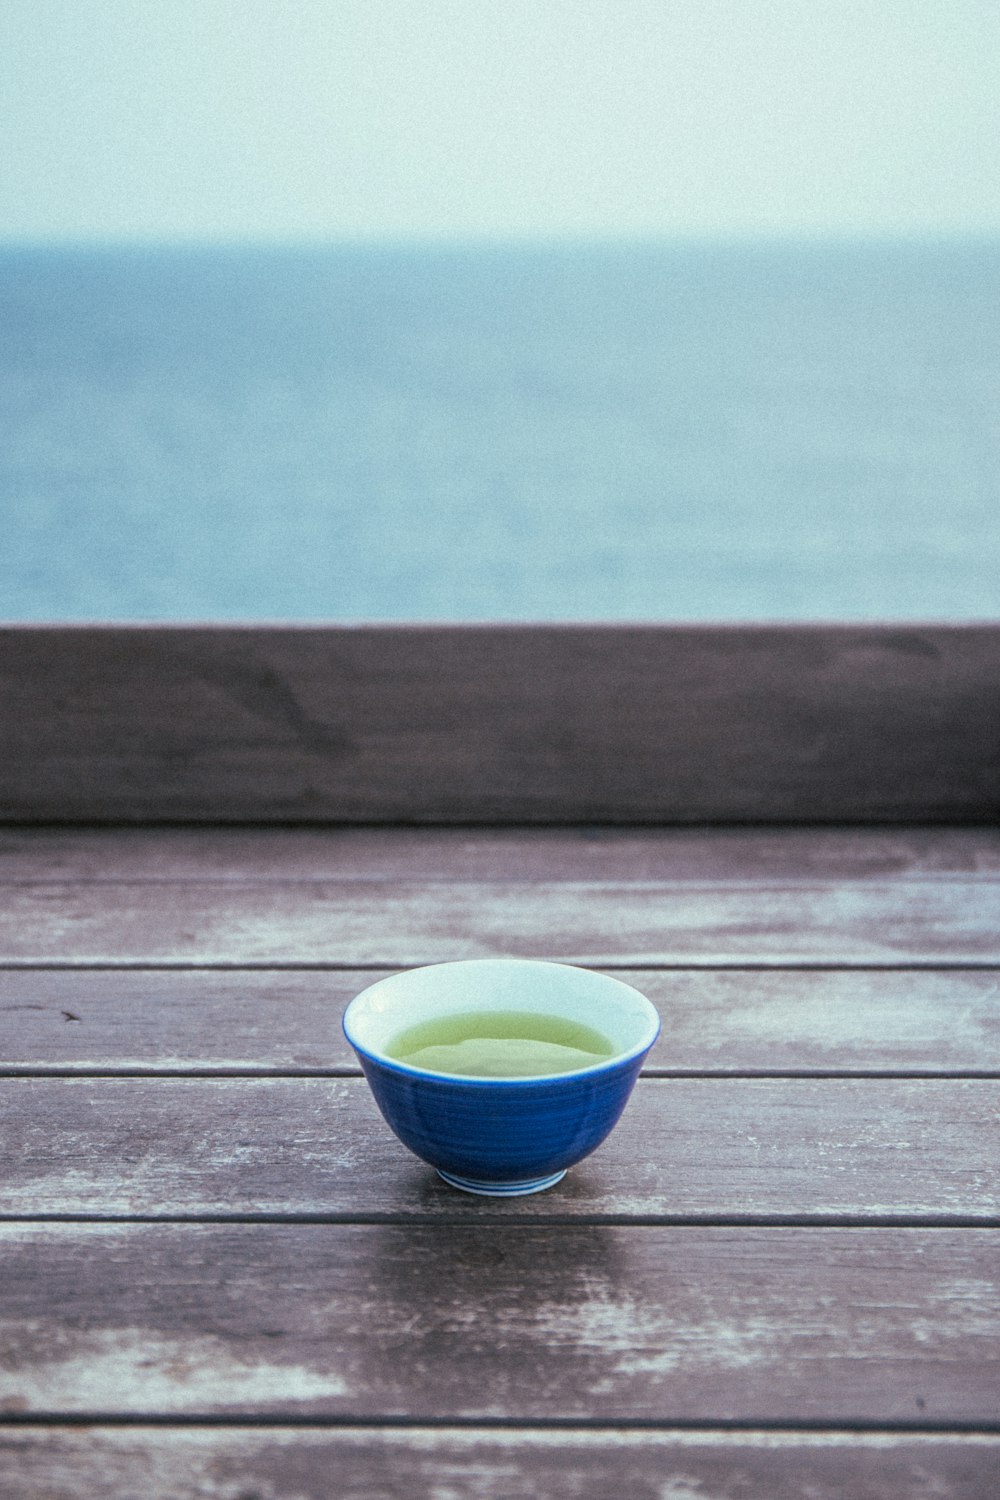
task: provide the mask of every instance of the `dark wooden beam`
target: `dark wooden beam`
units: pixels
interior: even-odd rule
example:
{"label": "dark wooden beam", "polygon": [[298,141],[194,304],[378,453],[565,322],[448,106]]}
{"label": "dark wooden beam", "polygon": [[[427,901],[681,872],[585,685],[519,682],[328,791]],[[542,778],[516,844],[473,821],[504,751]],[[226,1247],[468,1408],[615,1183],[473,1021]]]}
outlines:
{"label": "dark wooden beam", "polygon": [[9,821],[555,823],[582,820],[633,823],[995,821],[1000,805],[1000,625],[881,625],[860,626],[468,625],[438,626],[19,626],[0,629],[0,818]]}

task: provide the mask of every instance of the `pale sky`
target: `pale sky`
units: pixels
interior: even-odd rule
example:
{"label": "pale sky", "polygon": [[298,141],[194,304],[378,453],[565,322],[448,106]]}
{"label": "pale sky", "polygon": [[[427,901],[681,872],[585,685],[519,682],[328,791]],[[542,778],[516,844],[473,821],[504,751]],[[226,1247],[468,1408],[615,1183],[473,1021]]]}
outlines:
{"label": "pale sky", "polygon": [[1000,2],[994,0],[235,0],[0,0],[0,239],[338,239],[592,236],[955,235],[1000,233]]}

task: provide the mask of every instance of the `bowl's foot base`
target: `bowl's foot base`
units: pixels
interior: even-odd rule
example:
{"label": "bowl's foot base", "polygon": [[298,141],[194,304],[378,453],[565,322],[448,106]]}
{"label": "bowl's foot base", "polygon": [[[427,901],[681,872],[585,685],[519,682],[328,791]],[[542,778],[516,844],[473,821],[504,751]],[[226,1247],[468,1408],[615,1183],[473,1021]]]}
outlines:
{"label": "bowl's foot base", "polygon": [[565,1169],[543,1177],[527,1180],[501,1183],[468,1179],[437,1169],[440,1177],[450,1185],[463,1191],[478,1195],[504,1197],[531,1194],[547,1189],[560,1181],[565,1175]]}

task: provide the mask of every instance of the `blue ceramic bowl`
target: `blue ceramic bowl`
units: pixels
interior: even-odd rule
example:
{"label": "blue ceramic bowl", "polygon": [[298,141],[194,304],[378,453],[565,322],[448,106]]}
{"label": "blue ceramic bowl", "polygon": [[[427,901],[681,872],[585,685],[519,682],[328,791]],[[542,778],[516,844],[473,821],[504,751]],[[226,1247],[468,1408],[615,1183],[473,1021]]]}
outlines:
{"label": "blue ceramic bowl", "polygon": [[[566,965],[531,960],[491,959],[446,963],[415,969],[383,979],[359,994],[347,1008],[343,1025],[384,1118],[401,1142],[454,1186],[479,1194],[507,1196],[536,1192],[553,1184],[605,1139],[622,1113],[645,1056],[658,1035],[660,1021],[655,1008],[637,991],[616,979]],[[533,1011],[582,1023],[601,1032],[614,1046],[614,1056],[573,1072],[514,1078],[459,1076],[412,1066],[387,1056],[384,1049],[411,1025],[475,1009]]]}

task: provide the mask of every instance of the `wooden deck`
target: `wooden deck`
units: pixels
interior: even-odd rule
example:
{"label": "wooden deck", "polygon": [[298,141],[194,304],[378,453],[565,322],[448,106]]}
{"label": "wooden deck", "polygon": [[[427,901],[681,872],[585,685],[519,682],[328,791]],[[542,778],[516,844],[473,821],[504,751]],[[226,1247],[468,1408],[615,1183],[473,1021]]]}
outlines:
{"label": "wooden deck", "polygon": [[[942,770],[922,822],[891,817],[851,826],[803,818],[801,779],[781,825],[670,826],[646,821],[651,791],[630,822],[575,821],[403,826],[386,821],[281,827],[285,790],[261,792],[261,820],[248,826],[172,826],[145,786],[147,818],[104,827],[52,822],[50,767],[41,771],[38,816],[24,803],[42,735],[28,727],[6,779],[20,787],[19,821],[0,829],[0,1139],[0,1493],[15,1500],[194,1496],[220,1500],[506,1500],[520,1497],[651,1500],[993,1500],[1000,1489],[1000,835],[994,821],[996,694],[977,697],[964,762],[970,778],[949,803]],[[344,1004],[377,974],[439,959],[504,954],[560,959],[623,975],[658,1005],[664,1030],[617,1131],[553,1190],[521,1200],[480,1200],[455,1192],[403,1150],[381,1121],[339,1028]],[[81,740],[77,793],[89,813],[115,771]],[[188,761],[163,794],[193,796]],[[998,682],[979,641],[979,682]],[[604,777],[605,803],[631,793]],[[872,784],[892,789],[886,758]]]}

